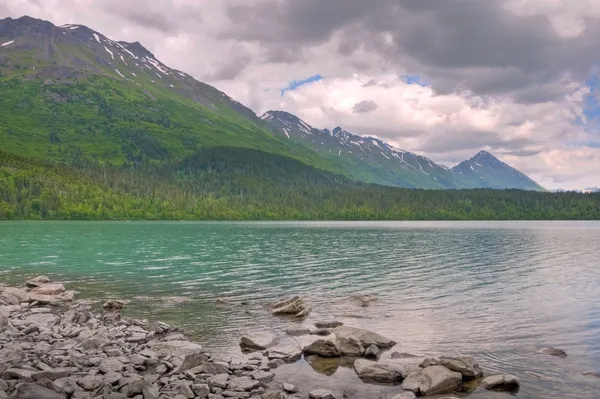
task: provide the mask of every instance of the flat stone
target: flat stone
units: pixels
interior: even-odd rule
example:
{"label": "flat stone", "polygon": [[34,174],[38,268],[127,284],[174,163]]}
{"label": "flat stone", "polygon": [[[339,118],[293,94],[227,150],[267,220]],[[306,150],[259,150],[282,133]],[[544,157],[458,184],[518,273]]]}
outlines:
{"label": "flat stone", "polygon": [[323,357],[341,357],[341,351],[334,342],[326,340],[320,339],[315,341],[308,346],[304,347],[303,352],[306,355],[315,355]]}
{"label": "flat stone", "polygon": [[250,397],[250,393],[237,391],[224,390],[221,394],[223,397],[228,398],[238,398],[242,399]]}
{"label": "flat stone", "polygon": [[47,379],[51,381],[54,381],[58,379],[67,377],[78,370],[75,368],[53,368],[48,370],[42,371],[32,374],[33,381],[37,381],[43,379]]}
{"label": "flat stone", "polygon": [[53,295],[57,295],[61,293],[65,292],[65,288],[63,284],[57,283],[45,283],[47,284],[42,284],[35,288],[31,291],[32,294]]}
{"label": "flat stone", "polygon": [[336,399],[335,395],[331,391],[322,389],[316,389],[318,390],[314,390],[309,393],[309,399]]}
{"label": "flat stone", "polygon": [[400,382],[412,372],[419,369],[420,359],[388,359],[377,362],[365,359],[357,359],[354,363],[354,369],[358,376],[364,380],[385,383],[396,383]]}
{"label": "flat stone", "polygon": [[364,357],[368,359],[372,359],[375,360],[379,359],[381,353],[379,349],[376,345],[371,345],[365,350]]}
{"label": "flat stone", "polygon": [[198,344],[187,341],[175,340],[169,341],[159,342],[151,346],[151,350],[157,353],[161,357],[170,355],[183,357],[189,354],[200,353],[204,353],[202,346]]}
{"label": "flat stone", "polygon": [[293,297],[285,298],[279,301],[271,306],[271,311],[273,315],[289,315],[293,316],[297,318],[304,318],[308,316],[310,312],[310,308],[298,295]]}
{"label": "flat stone", "polygon": [[34,372],[35,371],[25,369],[15,368],[8,368],[3,374],[3,378],[8,379],[16,379],[32,381],[32,376]]}
{"label": "flat stone", "polygon": [[229,380],[229,375],[227,374],[218,374],[207,379],[207,382],[210,387],[225,388],[226,388]]}
{"label": "flat stone", "polygon": [[302,352],[298,346],[279,346],[271,348],[264,352],[264,354],[269,360],[278,359],[284,360],[286,362],[294,362],[301,358]]}
{"label": "flat stone", "polygon": [[242,336],[240,340],[239,345],[243,351],[252,351],[265,350],[272,346],[276,344],[276,339],[274,335],[266,333],[261,335],[256,334],[254,335]]}
{"label": "flat stone", "polygon": [[192,390],[190,386],[191,384],[181,381],[183,382],[180,382],[177,388],[177,392],[189,399],[193,399],[195,397],[195,393]]}
{"label": "flat stone", "polygon": [[315,327],[320,328],[334,328],[338,327],[343,326],[344,323],[337,321],[319,321],[314,323]]}
{"label": "flat stone", "polygon": [[464,380],[469,380],[479,378],[483,376],[483,372],[478,363],[470,356],[441,356],[438,362],[439,365],[443,366],[452,371],[458,372],[462,375]]}
{"label": "flat stone", "polygon": [[33,288],[41,286],[39,285],[47,284],[53,282],[46,276],[37,276],[26,281],[25,285]]}
{"label": "flat stone", "polygon": [[413,392],[419,396],[438,395],[451,393],[460,390],[462,386],[462,374],[452,371],[443,366],[436,365],[428,367],[424,369],[419,369],[410,373],[403,382],[402,386],[405,390]]}
{"label": "flat stone", "polygon": [[260,381],[254,380],[249,377],[233,377],[229,382],[228,387],[230,390],[237,391],[250,391],[260,386],[261,385]]}
{"label": "flat stone", "polygon": [[143,397],[145,399],[158,399],[160,395],[159,391],[156,387],[150,386],[145,386],[142,391]]}
{"label": "flat stone", "polygon": [[176,373],[183,373],[186,371],[202,365],[206,365],[209,361],[208,355],[202,352],[199,352],[186,355],[181,365],[177,370]]}
{"label": "flat stone", "polygon": [[300,389],[296,386],[292,384],[288,383],[284,383],[282,387],[285,392],[290,393],[295,393],[299,392]]}
{"label": "flat stone", "polygon": [[54,391],[36,384],[30,383],[24,383],[18,385],[14,394],[12,397],[14,399],[64,399],[64,396]]}
{"label": "flat stone", "polygon": [[132,397],[136,395],[142,394],[144,388],[153,386],[150,383],[143,379],[135,379],[129,383],[124,386],[120,391],[129,397]]}
{"label": "flat stone", "polygon": [[109,358],[102,360],[98,368],[102,373],[106,374],[110,372],[118,372],[122,371],[125,367],[125,365],[120,361],[116,358]]}
{"label": "flat stone", "polygon": [[342,356],[355,357],[361,357],[365,354],[365,349],[360,343],[360,342],[353,338],[346,338],[336,337],[334,342],[335,342],[337,346],[340,350]]}
{"label": "flat stone", "polygon": [[336,337],[349,339],[350,338],[354,339],[360,343],[363,347],[367,348],[372,345],[375,345],[379,348],[385,349],[393,347],[397,342],[370,331],[346,326],[335,327],[333,331]]}
{"label": "flat stone", "polygon": [[97,388],[102,384],[103,380],[104,379],[100,376],[87,375],[80,379],[77,383],[80,387],[87,391],[91,391],[96,389]]}
{"label": "flat stone", "polygon": [[482,381],[481,386],[485,389],[489,390],[508,391],[516,391],[520,388],[520,384],[516,376],[512,375],[495,375],[487,377]]}
{"label": "flat stone", "polygon": [[210,393],[210,387],[206,384],[192,384],[191,388],[197,397],[202,399],[207,398]]}
{"label": "flat stone", "polygon": [[250,378],[251,377],[258,381],[262,383],[268,383],[272,381],[275,375],[274,373],[266,371],[261,370],[257,370],[251,373],[250,374]]}
{"label": "flat stone", "polygon": [[297,327],[291,327],[293,328],[289,328],[286,330],[286,334],[292,336],[300,336],[307,335],[311,333],[311,331],[309,328]]}
{"label": "flat stone", "polygon": [[110,371],[104,375],[104,382],[109,384],[112,385],[113,385],[123,378],[123,376],[119,373],[112,371]]}
{"label": "flat stone", "polygon": [[[418,397],[412,392],[404,392],[402,393],[394,396],[390,399],[415,399]],[[450,398],[440,398],[443,399],[452,399]]]}

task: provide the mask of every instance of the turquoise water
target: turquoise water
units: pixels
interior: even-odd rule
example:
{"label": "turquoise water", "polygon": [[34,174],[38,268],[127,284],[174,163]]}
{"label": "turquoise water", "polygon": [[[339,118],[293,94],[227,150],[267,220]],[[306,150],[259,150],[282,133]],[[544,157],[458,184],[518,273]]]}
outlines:
{"label": "turquoise water", "polygon": [[[518,398],[598,398],[600,380],[580,374],[600,371],[600,222],[401,222],[215,223],[167,222],[0,222],[0,281],[17,283],[32,275],[47,274],[80,291],[83,297],[102,299],[113,297],[131,300],[128,313],[179,324],[210,351],[238,355],[237,341],[243,333],[254,331],[281,332],[295,322],[270,316],[264,305],[284,295],[302,295],[313,306],[313,314],[304,324],[332,316],[348,324],[377,331],[399,342],[398,351],[419,354],[468,353],[476,357],[487,372],[509,372],[520,376],[523,385]],[[330,378],[317,374],[304,363],[281,371],[289,380],[300,379],[342,388],[348,384],[370,394],[392,388],[363,387],[350,370],[342,367]],[[349,297],[358,293],[374,294],[380,299],[367,308],[358,307]],[[570,353],[566,359],[548,357],[537,353],[543,346],[557,346]],[[511,396],[475,393],[472,398],[502,398]],[[228,305],[217,305],[217,299],[224,299]]]}

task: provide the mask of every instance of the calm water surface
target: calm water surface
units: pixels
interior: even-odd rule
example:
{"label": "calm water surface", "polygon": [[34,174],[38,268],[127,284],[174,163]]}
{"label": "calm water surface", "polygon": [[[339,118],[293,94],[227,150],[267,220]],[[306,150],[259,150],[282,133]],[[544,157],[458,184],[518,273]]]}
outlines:
{"label": "calm water surface", "polygon": [[[516,398],[600,398],[600,379],[584,376],[582,372],[600,372],[600,222],[499,222],[339,223],[335,222],[283,223],[96,222],[0,222],[0,282],[20,283],[27,277],[44,273],[68,283],[86,297],[101,299],[111,297],[131,299],[128,313],[179,324],[210,351],[239,356],[237,343],[243,332],[270,331],[280,334],[294,322],[270,316],[264,305],[281,296],[296,294],[304,297],[313,305],[313,314],[304,324],[332,316],[350,325],[367,328],[391,337],[399,343],[394,350],[422,355],[449,354],[473,354],[488,373],[507,372],[520,376],[523,385]],[[317,373],[303,361],[278,370],[278,377],[303,386],[331,387],[337,390],[352,388],[355,397],[371,397],[399,391],[397,387],[380,387],[360,383],[350,368],[340,367],[331,377]],[[357,293],[372,293],[380,299],[369,308],[357,307],[348,297]],[[566,360],[538,354],[540,348],[551,345],[568,351]],[[475,392],[469,398],[508,398],[512,395]],[[230,306],[217,306],[216,299],[229,300]]]}

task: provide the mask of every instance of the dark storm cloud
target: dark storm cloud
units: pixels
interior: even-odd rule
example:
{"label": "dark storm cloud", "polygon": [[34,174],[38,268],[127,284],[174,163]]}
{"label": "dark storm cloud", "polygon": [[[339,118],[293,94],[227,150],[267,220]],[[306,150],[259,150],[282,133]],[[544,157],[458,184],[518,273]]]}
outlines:
{"label": "dark storm cloud", "polygon": [[364,100],[354,104],[352,111],[354,113],[368,113],[373,111],[377,109],[378,105],[372,100]]}
{"label": "dark storm cloud", "polygon": [[165,14],[158,14],[150,12],[146,10],[142,11],[131,9],[119,10],[119,14],[122,18],[127,19],[143,27],[154,29],[167,33],[171,33],[177,31],[177,26],[166,18]]}
{"label": "dark storm cloud", "polygon": [[[437,92],[448,92],[466,90],[485,95],[497,95],[508,94],[523,102],[554,100],[565,94],[567,89],[552,83],[567,72],[576,80],[583,80],[600,52],[600,25],[590,23],[582,34],[573,38],[560,37],[546,18],[539,16],[520,16],[507,9],[505,0],[418,0],[366,2],[362,0],[267,0],[255,6],[231,6],[227,12],[235,27],[228,29],[227,36],[243,41],[259,42],[263,47],[280,46],[282,42],[302,49],[328,42],[337,31],[341,40],[336,48],[341,56],[350,54],[359,48],[374,52],[389,64],[426,77]],[[269,21],[267,29],[264,21]]]}

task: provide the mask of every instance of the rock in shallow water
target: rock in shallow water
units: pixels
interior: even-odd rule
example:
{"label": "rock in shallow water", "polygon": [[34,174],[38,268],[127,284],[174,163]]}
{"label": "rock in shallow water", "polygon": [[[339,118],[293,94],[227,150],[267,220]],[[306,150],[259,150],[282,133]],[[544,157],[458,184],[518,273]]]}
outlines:
{"label": "rock in shallow water", "polygon": [[303,350],[304,355],[315,355],[323,357],[341,357],[341,352],[335,343],[327,340],[320,339],[315,341],[311,344],[307,346]]}
{"label": "rock in shallow water", "polygon": [[359,342],[363,347],[367,348],[372,345],[376,345],[379,348],[387,349],[396,345],[396,342],[390,339],[373,332],[363,329],[345,326],[341,326],[334,329],[333,332],[337,338],[353,339]]}
{"label": "rock in shallow water", "polygon": [[546,355],[563,358],[567,357],[567,353],[563,350],[558,348],[552,347],[542,348],[541,353],[542,353]]}
{"label": "rock in shallow water", "polygon": [[424,369],[419,369],[410,373],[403,382],[402,386],[406,391],[411,391],[420,396],[437,395],[451,393],[460,390],[462,386],[462,374],[452,371],[443,366],[431,366]]}
{"label": "rock in shallow water", "polygon": [[314,390],[309,393],[309,399],[336,399],[335,395],[330,391],[328,390],[320,389],[316,389],[318,390]]}
{"label": "rock in shallow water", "polygon": [[271,311],[273,315],[289,315],[293,316],[297,318],[305,318],[309,315],[310,311],[310,307],[305,303],[305,301],[298,296],[293,297],[285,298],[277,302],[271,306]]}
{"label": "rock in shallow water", "polygon": [[364,380],[385,383],[395,383],[400,382],[412,372],[419,369],[420,359],[394,359],[384,360],[377,362],[365,359],[357,359],[354,363],[354,369],[357,375]]}
{"label": "rock in shallow water", "polygon": [[520,384],[516,376],[510,375],[495,375],[487,377],[482,381],[481,386],[486,389],[490,390],[507,391],[516,391],[520,388]]}

